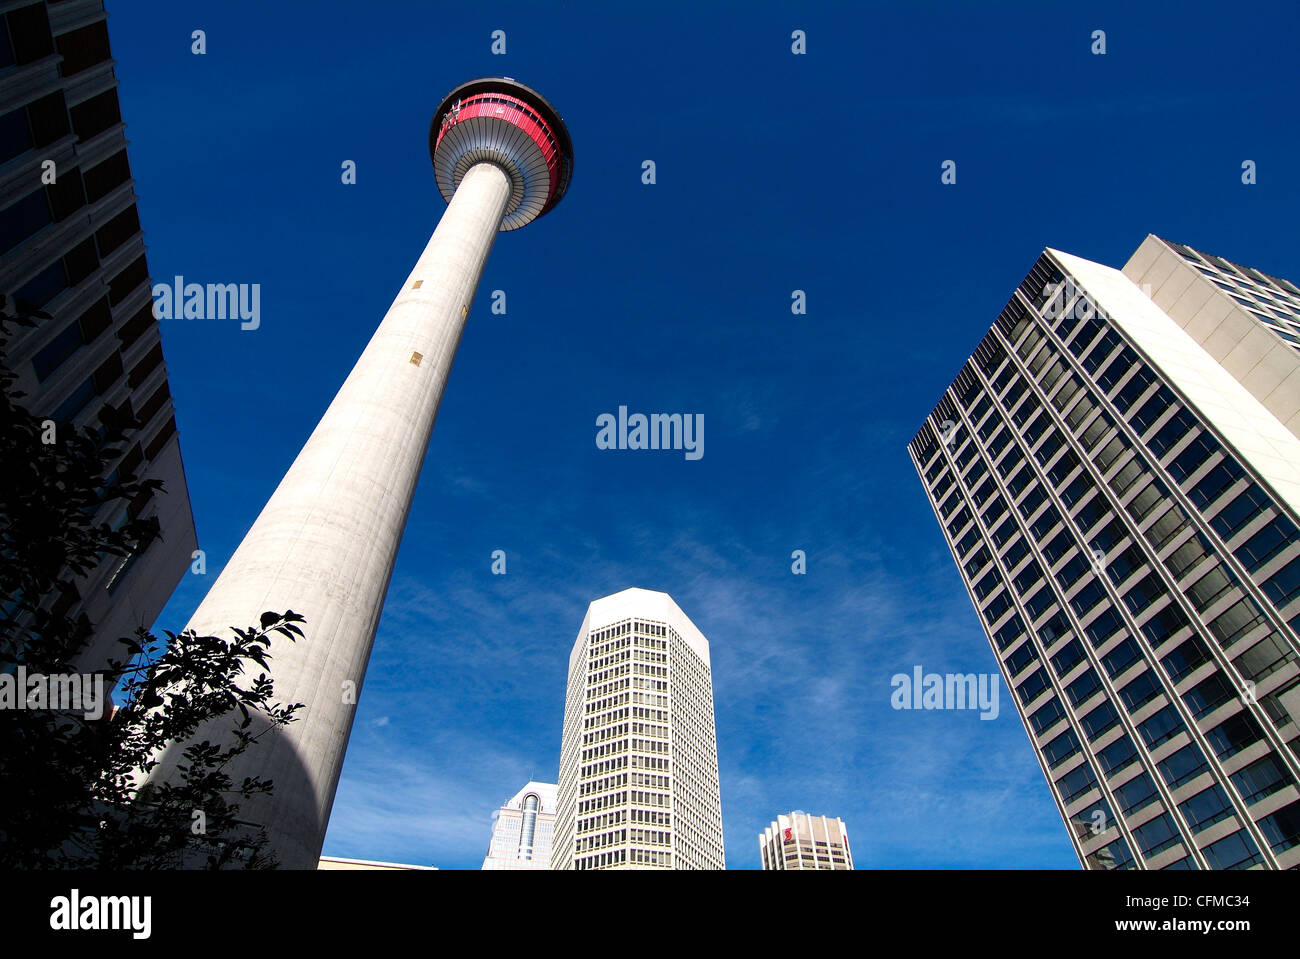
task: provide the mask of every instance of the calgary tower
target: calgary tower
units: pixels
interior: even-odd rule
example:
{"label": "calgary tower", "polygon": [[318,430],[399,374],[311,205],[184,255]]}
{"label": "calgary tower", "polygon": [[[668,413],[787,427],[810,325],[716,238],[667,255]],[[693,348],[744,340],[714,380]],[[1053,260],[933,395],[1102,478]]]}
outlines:
{"label": "calgary tower", "polygon": [[[542,95],[510,78],[483,78],[458,86],[442,102],[431,120],[430,149],[437,184],[448,206],[425,249],[352,370],[294,462],[186,627],[202,634],[226,635],[229,627],[253,624],[262,612],[291,610],[305,616],[305,639],[276,639],[269,670],[279,703],[305,702],[295,722],[277,729],[250,748],[228,772],[237,784],[249,775],[273,780],[274,797],[245,803],[239,817],[267,828],[271,850],[284,868],[316,868],[362,684],[395,559],[439,405],[483,268],[497,233],[519,229],[554,208],[568,189],[573,167],[572,143],[562,118]],[[182,747],[172,747],[150,778],[171,778]]]}

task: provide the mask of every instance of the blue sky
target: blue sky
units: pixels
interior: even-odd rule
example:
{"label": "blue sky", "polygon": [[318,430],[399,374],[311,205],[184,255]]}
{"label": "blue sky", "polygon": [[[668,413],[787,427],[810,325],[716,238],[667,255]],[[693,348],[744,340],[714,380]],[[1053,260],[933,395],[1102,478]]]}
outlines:
{"label": "blue sky", "polygon": [[[1078,867],[1007,691],[995,722],[968,712],[893,711],[889,678],[900,671],[989,672],[997,669],[904,447],[1045,245],[1119,267],[1149,231],[1294,279],[1299,211],[1293,65],[1300,24],[1294,4],[1252,4],[1249,17],[1225,16],[1222,4],[1105,5],[1069,12],[1056,5],[597,4],[112,3],[110,31],[153,279],[261,284],[261,328],[220,320],[164,320],[163,338],[206,576],[186,576],[158,623],[180,629],[252,522],[370,336],[443,211],[426,152],[430,114],[447,90],[477,75],[513,75],[543,92],[567,119],[577,155],[571,191],[549,216],[496,242],[452,373],[393,577],[324,848],[327,854],[477,868],[487,848],[491,812],[529,779],[555,780],[568,653],[589,600],[632,585],[668,591],[711,641],[728,867],[756,868],[761,827],[792,807],[845,818],[859,867]],[[618,409],[704,414],[706,454],[597,450],[595,418]],[[492,550],[506,550],[508,575],[490,574]],[[491,290],[507,292],[507,315],[490,313]],[[791,574],[792,550],[807,551],[807,575]],[[1092,30],[1106,30],[1106,55],[1090,54]],[[807,55],[791,54],[792,30],[806,30]],[[207,54],[190,53],[192,30],[206,30]],[[940,184],[942,161],[956,161],[957,184]],[[1256,161],[1258,184],[1241,184],[1242,161]],[[793,290],[807,292],[807,315],[790,312]],[[342,161],[357,162],[357,184],[341,184]],[[495,29],[506,31],[506,55],[490,54]],[[657,183],[640,182],[645,159],[657,163]]]}

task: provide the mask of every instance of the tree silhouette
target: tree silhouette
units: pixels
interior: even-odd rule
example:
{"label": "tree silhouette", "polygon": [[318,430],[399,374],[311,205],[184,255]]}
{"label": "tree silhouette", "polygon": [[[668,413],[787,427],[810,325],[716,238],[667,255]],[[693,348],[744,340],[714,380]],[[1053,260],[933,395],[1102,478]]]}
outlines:
{"label": "tree silhouette", "polygon": [[[23,407],[6,351],[14,329],[51,320],[47,313],[0,295],[0,548],[0,783],[0,868],[274,868],[265,830],[239,820],[240,801],[273,791],[272,781],[253,777],[235,783],[224,768],[272,730],[291,722],[303,704],[277,704],[267,670],[272,637],[301,638],[303,618],[291,611],[262,613],[256,625],[233,629],[233,639],[165,631],[166,643],[144,628],[122,641],[123,654],[90,674],[80,674],[77,660],[93,634],[93,625],[78,608],[75,582],[110,556],[127,557],[145,550],[160,533],[156,518],[139,516],[139,507],[162,488],[161,481],[112,472],[128,434],[139,426],[128,411],[105,407],[99,428],[74,426],[36,417]],[[66,703],[30,699],[18,679],[76,676],[86,685],[97,677],[106,693],[115,689],[124,706],[94,718]],[[231,729],[218,745],[204,739],[186,746],[175,778],[151,785],[145,780],[168,745],[189,742],[200,727],[212,721]]]}

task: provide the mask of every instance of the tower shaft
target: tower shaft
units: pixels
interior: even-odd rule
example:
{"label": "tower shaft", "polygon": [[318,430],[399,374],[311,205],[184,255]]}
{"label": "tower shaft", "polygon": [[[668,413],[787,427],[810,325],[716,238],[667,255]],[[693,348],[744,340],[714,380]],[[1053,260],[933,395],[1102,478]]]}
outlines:
{"label": "tower shaft", "polygon": [[[479,162],[467,169],[430,241],[360,357],[314,431],[187,626],[201,634],[227,635],[228,628],[254,624],[262,612],[291,610],[305,616],[304,637],[293,643],[277,636],[270,649],[275,701],[307,703],[296,721],[263,737],[228,771],[236,784],[248,775],[273,779],[274,796],[245,804],[240,818],[265,826],[283,868],[316,867],[379,617],[429,438],[477,284],[511,197],[512,179],[497,163]],[[151,778],[173,775],[179,748],[166,756]]]}

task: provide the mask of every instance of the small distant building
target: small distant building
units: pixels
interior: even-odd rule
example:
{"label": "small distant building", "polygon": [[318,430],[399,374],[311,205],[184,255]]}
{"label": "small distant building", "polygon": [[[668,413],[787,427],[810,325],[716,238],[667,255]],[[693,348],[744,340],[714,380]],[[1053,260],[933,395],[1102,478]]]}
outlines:
{"label": "small distant building", "polygon": [[530,781],[495,814],[489,850],[482,866],[482,870],[551,870],[552,840],[556,816],[558,785]]}
{"label": "small distant building", "polygon": [[787,815],[780,815],[759,838],[763,870],[853,870],[854,866],[844,821],[823,816],[813,816],[801,811],[795,811]]}
{"label": "small distant building", "polygon": [[438,867],[398,863],[322,856],[318,863],[318,871],[337,870],[384,871],[400,870],[436,871]]}

